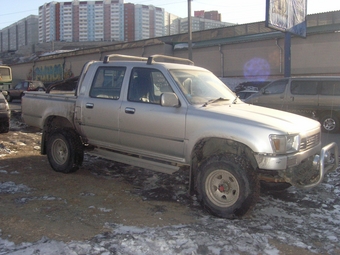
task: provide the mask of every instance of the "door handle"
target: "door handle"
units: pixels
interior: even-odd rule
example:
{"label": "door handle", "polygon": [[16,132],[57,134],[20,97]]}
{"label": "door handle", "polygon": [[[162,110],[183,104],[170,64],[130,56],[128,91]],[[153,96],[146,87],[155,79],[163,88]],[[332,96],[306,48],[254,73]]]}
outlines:
{"label": "door handle", "polygon": [[135,112],[135,108],[127,107],[125,109],[125,113],[130,114],[134,114]]}
{"label": "door handle", "polygon": [[86,103],[86,108],[91,109],[95,108],[94,107],[94,104],[92,103]]}

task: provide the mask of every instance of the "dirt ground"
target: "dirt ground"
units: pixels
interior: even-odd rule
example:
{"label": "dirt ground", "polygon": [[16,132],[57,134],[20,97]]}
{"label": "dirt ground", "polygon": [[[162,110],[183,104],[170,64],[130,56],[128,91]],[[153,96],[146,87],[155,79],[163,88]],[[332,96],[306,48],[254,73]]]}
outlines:
{"label": "dirt ground", "polygon": [[[71,174],[65,174],[54,172],[50,166],[46,156],[40,154],[40,142],[41,134],[39,130],[27,127],[21,122],[20,114],[13,114],[10,133],[0,135],[0,183],[14,187],[0,192],[0,238],[12,241],[17,244],[25,242],[35,242],[44,237],[59,241],[68,242],[74,240],[82,241],[89,240],[98,234],[107,232],[109,224],[120,224],[128,226],[151,227],[192,224],[198,226],[202,225],[196,223],[199,218],[209,217],[201,208],[194,197],[190,197],[187,192],[189,179],[187,170],[181,170],[171,176],[131,166],[92,157],[85,155],[83,166],[76,172]],[[280,236],[269,240],[269,243],[277,248],[281,254],[299,254],[303,255],[316,254],[306,249],[288,245],[280,241]],[[313,241],[315,247],[323,247],[321,242]],[[210,229],[211,234],[219,230]]]}
{"label": "dirt ground", "polygon": [[[26,128],[22,125],[21,128],[12,128],[8,134],[0,134],[1,146],[6,148],[10,153],[0,159],[0,169],[8,174],[0,174],[1,182],[12,182],[25,185],[30,189],[23,193],[0,193],[0,228],[2,232],[2,238],[7,238],[15,243],[37,241],[43,236],[60,241],[81,240],[88,239],[106,230],[102,229],[106,222],[139,226],[159,226],[183,223],[184,224],[194,222],[195,218],[188,204],[179,202],[174,193],[171,194],[159,187],[143,195],[143,188],[138,186],[142,180],[134,181],[137,175],[142,175],[146,178],[153,178],[154,172],[85,156],[83,167],[75,173],[69,174],[62,174],[53,171],[49,164],[46,156],[40,154],[40,141],[41,133],[37,130]],[[186,194],[186,184],[180,182],[173,187],[179,190],[183,189],[183,199],[188,200],[190,205],[190,199]],[[186,175],[185,171],[179,174]],[[170,178],[164,174],[164,178]]]}

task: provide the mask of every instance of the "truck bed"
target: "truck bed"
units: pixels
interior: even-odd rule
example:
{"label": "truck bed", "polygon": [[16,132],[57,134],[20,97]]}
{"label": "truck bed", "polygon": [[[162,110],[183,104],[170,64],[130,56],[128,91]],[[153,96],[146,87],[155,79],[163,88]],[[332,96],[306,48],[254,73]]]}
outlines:
{"label": "truck bed", "polygon": [[43,121],[49,116],[58,116],[66,118],[72,123],[73,123],[74,112],[77,96],[74,95],[74,92],[64,92],[48,94],[44,92],[26,92],[22,99],[22,117],[27,125],[37,127],[42,129],[44,124]]}

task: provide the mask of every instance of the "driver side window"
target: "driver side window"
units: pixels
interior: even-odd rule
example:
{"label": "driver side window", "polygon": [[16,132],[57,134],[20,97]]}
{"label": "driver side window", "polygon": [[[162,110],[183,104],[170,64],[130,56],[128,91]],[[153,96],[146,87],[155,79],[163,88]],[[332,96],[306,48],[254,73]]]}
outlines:
{"label": "driver side window", "polygon": [[164,76],[159,70],[146,68],[134,68],[131,74],[129,87],[128,94],[128,101],[157,104],[160,104],[160,98],[162,93],[167,92],[171,92],[173,91],[170,85]]}
{"label": "driver side window", "polygon": [[264,94],[280,94],[284,93],[286,86],[288,82],[288,80],[278,80],[273,82],[264,89]]}

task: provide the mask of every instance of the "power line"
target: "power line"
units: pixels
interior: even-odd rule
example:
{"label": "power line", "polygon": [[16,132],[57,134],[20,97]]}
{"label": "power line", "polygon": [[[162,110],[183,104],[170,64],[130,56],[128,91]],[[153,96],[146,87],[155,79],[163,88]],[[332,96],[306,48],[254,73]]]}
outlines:
{"label": "power line", "polygon": [[34,11],[37,11],[39,9],[37,8],[35,9],[29,10],[17,12],[9,13],[1,14],[0,17],[5,16],[17,14],[22,13]]}

